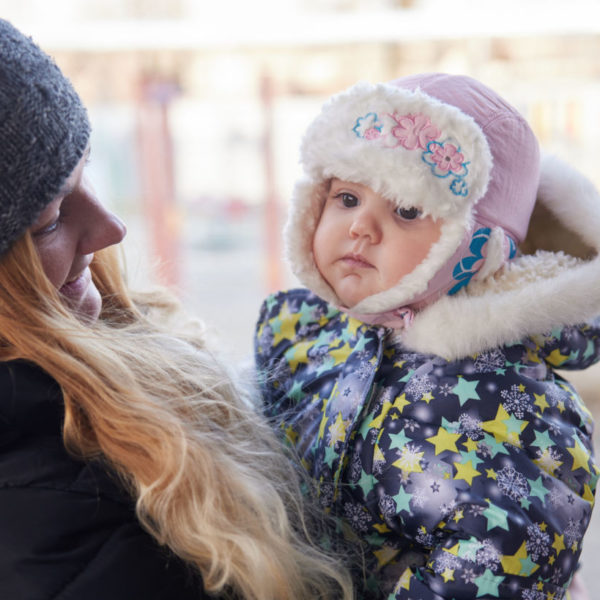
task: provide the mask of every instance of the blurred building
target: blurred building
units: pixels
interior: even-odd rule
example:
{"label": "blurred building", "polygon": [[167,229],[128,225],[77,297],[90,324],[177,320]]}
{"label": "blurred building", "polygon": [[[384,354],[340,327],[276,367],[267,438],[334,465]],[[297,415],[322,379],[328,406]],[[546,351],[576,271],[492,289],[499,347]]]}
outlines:
{"label": "blurred building", "polygon": [[[250,355],[253,326],[262,297],[273,288],[294,284],[282,261],[280,231],[292,185],[298,174],[298,146],[303,131],[326,97],[360,80],[384,81],[414,72],[439,71],[468,74],[495,88],[527,117],[545,149],[559,154],[584,172],[600,187],[596,150],[600,127],[600,3],[595,0],[505,0],[501,4],[493,0],[289,0],[218,1],[181,0],[0,0],[1,14],[38,41],[72,79],[89,109],[93,124],[91,172],[100,197],[124,217],[129,226],[127,250],[132,278],[141,285],[157,280],[172,286],[191,309],[211,325],[227,350],[240,357]],[[596,372],[577,381],[589,404],[600,414]],[[584,562],[600,548],[600,524],[587,538]],[[600,588],[591,570],[593,559],[589,559],[586,574],[593,597],[600,597]]]}

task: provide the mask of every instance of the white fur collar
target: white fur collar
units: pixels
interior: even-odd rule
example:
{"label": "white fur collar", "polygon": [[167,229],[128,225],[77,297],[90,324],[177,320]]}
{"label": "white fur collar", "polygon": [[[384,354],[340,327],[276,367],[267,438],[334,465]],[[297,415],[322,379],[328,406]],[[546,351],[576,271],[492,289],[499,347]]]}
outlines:
{"label": "white fur collar", "polygon": [[459,294],[442,298],[416,315],[410,328],[397,334],[402,344],[410,350],[440,355],[450,360],[456,359],[521,339],[526,336],[548,331],[555,327],[582,323],[600,314],[600,195],[588,179],[555,157],[543,157],[537,204],[540,214],[548,213],[545,221],[534,213],[524,249],[535,253],[524,255],[514,260],[493,277],[478,282],[474,281]]}

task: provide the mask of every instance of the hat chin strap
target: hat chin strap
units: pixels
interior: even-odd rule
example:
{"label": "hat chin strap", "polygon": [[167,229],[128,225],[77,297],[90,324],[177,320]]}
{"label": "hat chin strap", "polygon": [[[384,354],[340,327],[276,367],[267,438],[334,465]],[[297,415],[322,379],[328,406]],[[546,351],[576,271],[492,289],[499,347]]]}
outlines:
{"label": "hat chin strap", "polygon": [[350,316],[367,324],[378,325],[395,329],[406,329],[412,324],[414,317],[414,310],[407,306],[380,313],[363,314],[354,312],[344,307],[337,307],[341,310],[345,312]]}
{"label": "hat chin strap", "polygon": [[438,280],[435,290],[418,297],[407,305],[378,312],[369,313],[357,311],[343,306],[337,307],[350,316],[368,324],[379,325],[400,330],[409,328],[413,321],[415,313],[424,308],[445,294],[453,295],[467,286],[470,281],[482,280],[494,275],[507,261],[514,257],[515,251],[514,243],[501,227],[497,226],[493,228],[478,227],[472,235],[467,253],[453,266],[451,278],[445,275],[443,284]]}

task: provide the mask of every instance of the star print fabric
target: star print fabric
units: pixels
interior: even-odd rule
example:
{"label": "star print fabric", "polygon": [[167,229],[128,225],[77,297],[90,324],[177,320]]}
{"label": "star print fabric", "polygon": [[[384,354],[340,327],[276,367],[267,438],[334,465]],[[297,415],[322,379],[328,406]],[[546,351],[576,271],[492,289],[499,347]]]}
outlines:
{"label": "star print fabric", "polygon": [[365,599],[414,600],[492,598],[535,600],[561,600],[577,565],[583,536],[589,523],[599,471],[592,457],[592,417],[571,385],[557,374],[554,368],[585,368],[599,359],[600,329],[596,324],[563,328],[451,363],[437,356],[413,353],[392,342],[389,329],[365,324],[341,313],[306,290],[293,290],[269,296],[261,310],[256,337],[256,361],[268,416],[273,418],[315,481],[322,506],[352,530],[366,545],[366,568],[359,597]]}

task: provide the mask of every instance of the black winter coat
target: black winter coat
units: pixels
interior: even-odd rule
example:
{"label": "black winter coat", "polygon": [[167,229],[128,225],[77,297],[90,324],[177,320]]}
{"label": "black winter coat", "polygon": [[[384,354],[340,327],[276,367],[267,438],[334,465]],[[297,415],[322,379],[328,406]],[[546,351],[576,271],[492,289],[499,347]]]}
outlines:
{"label": "black winter coat", "polygon": [[105,467],[99,463],[78,461],[66,452],[61,437],[63,406],[60,389],[56,382],[37,367],[27,363],[17,361],[0,364],[0,599],[6,600],[200,600],[207,597],[202,591],[201,583],[182,562],[157,545],[151,536],[142,530],[135,516],[132,501]]}

